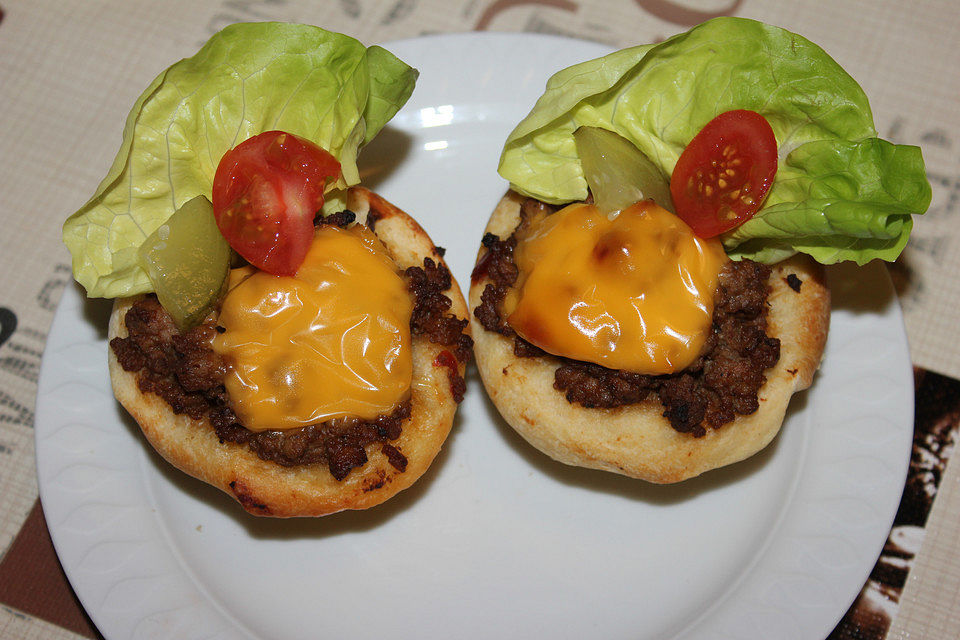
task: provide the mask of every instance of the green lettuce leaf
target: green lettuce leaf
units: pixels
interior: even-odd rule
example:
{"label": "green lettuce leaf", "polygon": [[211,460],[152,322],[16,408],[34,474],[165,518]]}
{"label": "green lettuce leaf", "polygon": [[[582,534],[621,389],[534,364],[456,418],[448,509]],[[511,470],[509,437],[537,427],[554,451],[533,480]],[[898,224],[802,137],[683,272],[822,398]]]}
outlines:
{"label": "green lettuce leaf", "polygon": [[779,144],[780,165],[777,178],[762,209],[753,219],[722,239],[730,255],[774,262],[800,250],[825,263],[847,260],[894,259],[903,248],[912,225],[909,216],[925,212],[931,195],[919,149],[888,143],[877,138],[868,101],[860,86],[818,46],[786,30],[742,18],[717,18],[659,44],[630,48],[562,70],[549,79],[544,95],[507,138],[498,169],[514,190],[557,205],[586,198],[587,188],[572,132],[584,125],[610,129],[632,142],[668,176],[689,141],[717,114],[734,109],[751,109],[769,120]]}
{"label": "green lettuce leaf", "polygon": [[160,74],[136,101],[125,123],[120,151],[93,197],[64,223],[63,240],[72,253],[74,275],[92,297],[122,297],[152,290],[148,277],[137,262],[137,249],[180,205],[200,194],[210,198],[213,177],[222,154],[247,138],[268,130],[283,130],[311,140],[336,156],[343,167],[342,187],[358,183],[357,153],[396,114],[412,93],[418,73],[381,47],[366,47],[353,38],[307,25],[280,23],[245,23],[231,25],[214,35],[195,56],[179,61]]}
{"label": "green lettuce leaf", "polygon": [[862,264],[872,259],[895,260],[907,242],[912,226],[911,213],[923,213],[930,204],[931,194],[919,147],[895,144],[876,138],[867,138],[861,141],[827,140],[806,143],[787,155],[761,212],[722,238],[728,253],[735,258],[746,257],[767,262],[777,261],[799,250],[826,264],[849,260]]}

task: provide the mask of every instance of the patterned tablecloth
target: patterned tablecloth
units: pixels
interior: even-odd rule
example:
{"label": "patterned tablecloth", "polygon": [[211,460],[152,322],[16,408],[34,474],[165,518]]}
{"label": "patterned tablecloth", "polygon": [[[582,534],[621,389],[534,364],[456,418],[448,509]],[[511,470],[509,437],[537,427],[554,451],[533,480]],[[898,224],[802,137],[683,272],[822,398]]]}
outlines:
{"label": "patterned tablecloth", "polygon": [[101,0],[67,3],[50,0],[0,0],[0,220],[5,224],[0,243],[0,636],[11,639],[101,637],[78,603],[57,561],[39,502],[34,457],[34,408],[39,368],[49,327],[61,294],[71,281],[68,253],[60,242],[60,224],[96,186],[112,159],[118,126],[141,89],[165,65],[194,51],[211,33],[232,22],[268,19],[312,23],[353,35],[368,44],[443,32],[512,31],[559,34],[618,46],[657,41],[719,14],[751,17],[789,28],[820,44],[858,80],[870,97],[879,133],[897,143],[921,144],[933,189],[933,206],[916,225],[911,245],[891,270],[903,306],[914,367],[917,397],[914,448],[910,474],[890,538],[858,600],[830,637],[835,639],[956,638],[960,627],[960,463],[949,464],[960,421],[960,278],[960,223],[952,219],[960,205],[960,137],[955,99],[960,92],[959,13],[953,0],[904,3],[894,0],[795,1],[725,0],[249,0],[173,1]]}

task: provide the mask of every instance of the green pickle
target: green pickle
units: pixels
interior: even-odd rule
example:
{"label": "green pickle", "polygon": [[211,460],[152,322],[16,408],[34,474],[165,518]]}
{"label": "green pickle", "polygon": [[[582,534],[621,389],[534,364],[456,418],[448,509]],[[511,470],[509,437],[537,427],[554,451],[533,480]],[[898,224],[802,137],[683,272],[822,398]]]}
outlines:
{"label": "green pickle", "polygon": [[139,262],[149,276],[159,301],[182,332],[201,322],[218,301],[226,284],[231,258],[230,246],[217,227],[210,201],[205,196],[199,196],[186,202],[149,236],[139,250]]}
{"label": "green pickle", "polygon": [[584,175],[597,207],[604,213],[617,212],[641,200],[652,199],[655,203],[671,212],[675,212],[667,179],[650,159],[632,143],[618,134],[598,127],[583,126],[573,132]]}

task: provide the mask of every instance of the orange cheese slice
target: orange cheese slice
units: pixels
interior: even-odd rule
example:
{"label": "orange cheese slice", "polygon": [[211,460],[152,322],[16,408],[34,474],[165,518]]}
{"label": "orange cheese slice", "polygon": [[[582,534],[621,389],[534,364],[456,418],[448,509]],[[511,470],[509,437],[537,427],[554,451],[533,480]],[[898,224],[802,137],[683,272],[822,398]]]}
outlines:
{"label": "orange cheese slice", "polygon": [[503,303],[509,324],[523,338],[551,354],[592,362],[610,368],[654,375],[669,373],[688,367],[698,356],[712,326],[713,299],[722,266],[728,259],[719,241],[699,239],[681,219],[647,200],[609,217],[592,205],[575,204],[533,222],[514,250],[520,276]]}
{"label": "orange cheese slice", "polygon": [[402,276],[379,239],[367,228],[356,224],[347,230],[327,225],[319,229],[305,259],[295,276],[283,277],[249,269],[233,271],[217,324],[226,329],[214,338],[214,348],[229,365],[225,383],[233,408],[243,425],[252,430],[295,428],[349,415],[369,420],[392,410],[409,396],[412,373],[410,326],[413,303]]}

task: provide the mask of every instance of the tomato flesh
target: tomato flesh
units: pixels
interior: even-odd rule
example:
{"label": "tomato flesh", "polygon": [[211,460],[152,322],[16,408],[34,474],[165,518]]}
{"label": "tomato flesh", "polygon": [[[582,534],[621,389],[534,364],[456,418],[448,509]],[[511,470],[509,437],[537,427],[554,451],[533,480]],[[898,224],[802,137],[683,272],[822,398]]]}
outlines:
{"label": "tomato flesh", "polygon": [[776,175],[778,160],[778,147],[772,128],[765,118],[756,112],[747,110],[735,110],[722,113],[709,122],[691,141],[681,155],[671,177],[670,189],[677,215],[687,223],[697,235],[703,238],[713,237],[738,226],[749,219],[760,209]]}
{"label": "tomato flesh", "polygon": [[314,233],[313,219],[323,206],[323,196],[326,185],[340,176],[340,164],[330,153],[309,141],[282,131],[269,131],[249,138],[226,153],[218,165],[213,182],[212,201],[217,226],[232,248],[255,267],[273,274],[286,276],[295,274],[309,249]]}

